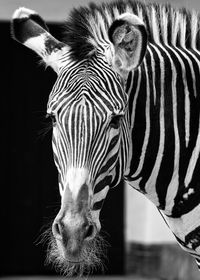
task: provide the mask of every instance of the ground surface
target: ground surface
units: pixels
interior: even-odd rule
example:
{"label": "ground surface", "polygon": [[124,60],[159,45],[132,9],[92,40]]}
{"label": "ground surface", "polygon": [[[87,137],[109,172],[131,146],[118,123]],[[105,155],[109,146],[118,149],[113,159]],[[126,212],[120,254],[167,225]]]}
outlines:
{"label": "ground surface", "polygon": [[[116,276],[108,277],[104,276],[106,277],[91,277],[87,280],[160,280],[156,278],[144,278],[133,276]],[[20,276],[14,276],[10,277],[4,277],[0,278],[2,280],[62,280],[66,279],[66,278],[60,277],[54,277],[48,276],[44,277],[36,276],[32,277],[28,276],[18,277]],[[78,280],[78,278],[67,278],[68,280]],[[82,280],[86,280],[86,278],[82,278]]]}

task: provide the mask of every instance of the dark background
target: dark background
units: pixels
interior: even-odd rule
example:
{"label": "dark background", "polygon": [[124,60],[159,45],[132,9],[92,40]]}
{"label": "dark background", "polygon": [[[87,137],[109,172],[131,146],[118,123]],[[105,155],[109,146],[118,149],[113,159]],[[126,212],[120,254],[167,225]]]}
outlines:
{"label": "dark background", "polygon": [[[1,133],[2,144],[1,149],[1,167],[2,173],[0,203],[0,275],[56,274],[50,266],[44,266],[46,245],[37,245],[39,236],[51,223],[59,210],[60,200],[57,182],[57,172],[53,160],[51,145],[51,130],[47,132],[48,123],[45,118],[48,96],[57,76],[52,70],[41,65],[40,60],[33,52],[11,39],[9,22],[0,22],[1,42],[0,46],[1,60]],[[122,274],[124,270],[124,235],[123,212],[123,183],[121,186],[110,191],[108,195],[101,214],[102,228],[107,241],[109,242],[107,266],[106,274]],[[59,39],[61,35],[59,26],[55,24],[49,24],[51,33]]]}

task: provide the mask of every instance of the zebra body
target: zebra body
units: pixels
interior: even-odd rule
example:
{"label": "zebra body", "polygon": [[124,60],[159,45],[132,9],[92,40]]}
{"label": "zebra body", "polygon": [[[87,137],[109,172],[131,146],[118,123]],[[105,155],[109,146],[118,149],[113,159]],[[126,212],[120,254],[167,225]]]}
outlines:
{"label": "zebra body", "polygon": [[[176,237],[181,240],[191,253],[195,249],[194,254],[199,253],[199,242],[198,238],[199,226],[199,189],[198,185],[199,177],[199,153],[200,149],[199,142],[199,128],[198,79],[200,71],[199,64],[199,56],[198,52],[168,47],[150,45],[148,49],[141,69],[135,71],[131,82],[138,88],[131,87],[131,92],[135,93],[132,97],[131,107],[129,112],[131,121],[131,140],[132,154],[125,177],[129,184],[147,196],[162,212],[165,216],[165,219]],[[159,90],[155,88],[156,83],[162,85]],[[137,109],[137,103],[143,103],[143,106],[139,105]],[[150,74],[149,65],[153,71]],[[140,143],[137,139],[142,139]]]}
{"label": "zebra body", "polygon": [[[199,185],[200,157],[200,121],[199,90],[200,77],[199,14],[182,10],[177,10],[168,5],[148,4],[128,0],[126,1],[116,1],[98,6],[92,4],[87,8],[74,9],[65,24],[65,37],[62,43],[55,39],[49,32],[42,18],[33,11],[23,8],[17,10],[14,14],[12,27],[14,38],[39,54],[57,73],[58,77],[50,95],[47,107],[47,114],[53,118],[53,149],[55,162],[59,175],[59,185],[61,197],[61,208],[53,224],[54,248],[51,258],[63,270],[74,270],[77,263],[81,266],[79,260],[92,253],[86,250],[100,229],[99,214],[109,188],[117,185],[123,179],[136,189],[141,192],[157,206],[181,246],[198,260],[200,256],[200,194]],[[94,260],[94,257],[83,264],[88,268]],[[70,260],[66,267],[66,260]],[[73,267],[68,265],[73,262]]]}

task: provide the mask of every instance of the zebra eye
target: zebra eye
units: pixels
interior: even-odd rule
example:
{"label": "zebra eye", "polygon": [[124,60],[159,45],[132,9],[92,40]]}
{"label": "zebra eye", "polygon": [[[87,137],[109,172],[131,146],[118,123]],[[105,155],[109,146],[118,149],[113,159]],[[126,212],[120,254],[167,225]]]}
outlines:
{"label": "zebra eye", "polygon": [[122,116],[123,115],[113,115],[111,120],[110,123],[111,128],[112,128],[116,129],[119,128],[120,123]]}
{"label": "zebra eye", "polygon": [[51,114],[47,113],[46,116],[47,119],[50,118],[52,122],[52,124],[55,124],[56,122],[56,118],[54,114]]}

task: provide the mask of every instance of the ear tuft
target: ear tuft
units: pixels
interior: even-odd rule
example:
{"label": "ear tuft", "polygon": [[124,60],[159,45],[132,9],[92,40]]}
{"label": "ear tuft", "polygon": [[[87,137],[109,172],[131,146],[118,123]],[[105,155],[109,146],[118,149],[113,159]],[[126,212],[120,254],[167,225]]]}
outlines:
{"label": "ear tuft", "polygon": [[28,9],[24,7],[19,7],[21,8],[16,9],[14,13],[13,14],[12,19],[15,19],[28,18],[32,15],[37,14],[36,12],[30,9]]}

